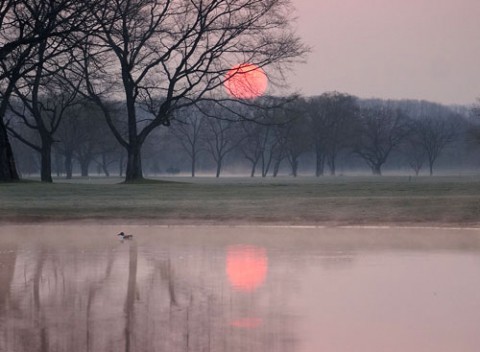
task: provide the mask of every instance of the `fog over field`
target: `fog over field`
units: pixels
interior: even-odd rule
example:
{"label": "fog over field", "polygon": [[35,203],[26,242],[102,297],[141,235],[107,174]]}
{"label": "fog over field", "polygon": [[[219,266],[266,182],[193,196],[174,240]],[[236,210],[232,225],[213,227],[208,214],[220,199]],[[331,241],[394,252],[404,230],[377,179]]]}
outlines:
{"label": "fog over field", "polygon": [[[479,129],[475,111],[467,107],[448,106],[422,101],[361,100],[347,94],[334,92],[315,97],[303,98],[271,111],[258,107],[232,106],[239,110],[234,114],[229,110],[216,110],[220,121],[208,116],[203,109],[189,108],[178,112],[170,127],[160,127],[147,138],[142,150],[143,170],[146,177],[187,175],[202,176],[303,176],[384,174],[389,175],[468,175],[479,173]],[[115,141],[101,115],[93,106],[87,108],[77,107],[60,123],[52,150],[51,163],[53,175],[60,177],[101,175],[108,176],[123,176],[126,168],[127,156],[123,148]],[[14,138],[13,144],[19,170],[23,177],[31,178],[40,175],[41,155]],[[119,126],[123,119],[121,112],[123,103],[117,101],[115,110]],[[18,132],[27,136],[30,131],[18,124]],[[149,117],[139,109],[139,116]]]}

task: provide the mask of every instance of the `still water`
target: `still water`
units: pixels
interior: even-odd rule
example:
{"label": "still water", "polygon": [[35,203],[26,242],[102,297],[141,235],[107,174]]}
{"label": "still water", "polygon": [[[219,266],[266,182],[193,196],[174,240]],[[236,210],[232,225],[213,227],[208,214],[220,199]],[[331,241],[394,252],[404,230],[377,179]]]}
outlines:
{"label": "still water", "polygon": [[[15,226],[0,226],[0,351],[11,352],[35,351],[105,352],[112,351],[227,351],[370,352],[375,351],[476,352],[480,351],[480,230],[414,229],[385,229],[238,227],[220,227],[100,226],[73,224],[69,225]],[[115,234],[121,231],[133,234],[133,240],[120,240]]]}

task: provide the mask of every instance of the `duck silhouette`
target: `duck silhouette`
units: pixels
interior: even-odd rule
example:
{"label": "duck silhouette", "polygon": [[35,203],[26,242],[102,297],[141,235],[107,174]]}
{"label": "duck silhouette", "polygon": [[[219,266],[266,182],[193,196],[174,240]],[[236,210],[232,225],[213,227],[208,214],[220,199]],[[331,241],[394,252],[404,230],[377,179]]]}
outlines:
{"label": "duck silhouette", "polygon": [[126,234],[123,232],[121,232],[116,235],[120,237],[121,237],[122,241],[124,239],[132,239],[133,237],[134,236],[130,234]]}

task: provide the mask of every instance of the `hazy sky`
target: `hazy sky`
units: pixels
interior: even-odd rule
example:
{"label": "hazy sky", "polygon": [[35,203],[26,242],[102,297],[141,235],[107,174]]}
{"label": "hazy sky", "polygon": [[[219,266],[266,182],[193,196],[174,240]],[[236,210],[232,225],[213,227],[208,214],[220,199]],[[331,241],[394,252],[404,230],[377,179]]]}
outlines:
{"label": "hazy sky", "polygon": [[295,74],[290,80],[292,86],[307,95],[315,95],[334,90],[350,93],[362,97],[371,97],[424,99],[444,103],[472,104],[480,94],[480,0],[291,0],[297,9],[297,23],[298,33],[313,49],[306,64],[295,67]]}

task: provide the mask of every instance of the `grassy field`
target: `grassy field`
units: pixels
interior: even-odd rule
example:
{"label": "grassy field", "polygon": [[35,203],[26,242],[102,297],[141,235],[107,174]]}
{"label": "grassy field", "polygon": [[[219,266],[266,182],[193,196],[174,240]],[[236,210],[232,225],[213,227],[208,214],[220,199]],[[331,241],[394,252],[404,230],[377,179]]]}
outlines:
{"label": "grassy field", "polygon": [[59,181],[53,184],[43,184],[36,182],[24,182],[12,184],[0,184],[0,222],[20,222],[86,220],[109,222],[169,224],[195,224],[199,223],[238,224],[264,223],[332,225],[373,225],[394,224],[399,225],[480,226],[480,177],[377,177],[275,178],[238,178],[228,177],[219,179],[207,178],[171,178],[139,184],[119,184],[120,179],[77,179],[67,183]]}

